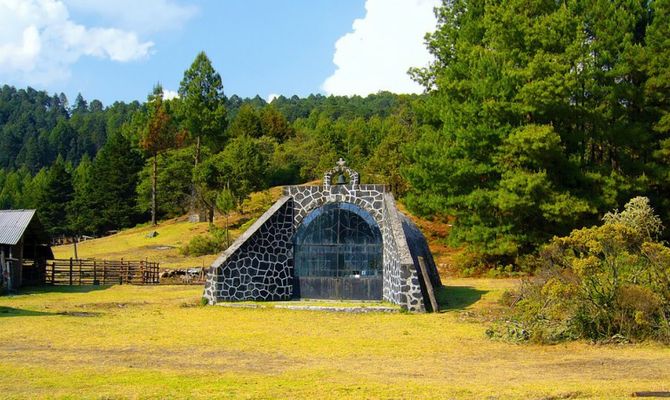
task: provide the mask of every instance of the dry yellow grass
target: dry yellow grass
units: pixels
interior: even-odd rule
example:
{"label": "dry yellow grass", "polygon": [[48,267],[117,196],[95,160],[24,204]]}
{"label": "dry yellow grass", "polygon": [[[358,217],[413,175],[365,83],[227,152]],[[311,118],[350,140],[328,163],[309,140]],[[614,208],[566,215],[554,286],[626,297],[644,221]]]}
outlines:
{"label": "dry yellow grass", "polygon": [[[181,255],[179,251],[180,247],[188,242],[193,236],[206,233],[208,229],[208,223],[190,223],[182,218],[165,221],[154,227],[149,225],[126,230],[113,235],[80,243],[78,247],[79,258],[90,258],[118,260],[122,258],[134,260],[142,260],[147,259],[154,262],[160,262],[162,268],[192,267],[207,266],[214,261],[216,255],[193,257]],[[73,244],[53,247],[55,258],[61,258],[74,257]],[[152,231],[158,232],[158,236],[151,238],[146,237]]]}
{"label": "dry yellow grass", "polygon": [[[0,298],[0,397],[21,399],[34,398],[327,398],[346,399],[373,398],[415,399],[419,398],[536,399],[583,398],[628,398],[635,391],[670,391],[670,348],[656,344],[632,345],[596,345],[580,342],[549,346],[507,344],[486,339],[485,315],[495,309],[500,294],[517,283],[513,280],[475,279],[447,279],[446,297],[450,306],[443,313],[422,315],[333,313],[266,308],[252,309],[197,306],[203,288],[186,286],[83,288],[62,289]],[[194,236],[207,232],[207,223],[191,224],[182,219],[163,222],[157,227],[143,226],[79,245],[81,257],[140,259],[149,258],[165,268],[209,265],[217,255],[184,258],[177,250]],[[258,216],[280,195],[279,187],[256,195],[245,205],[246,215],[232,215],[231,222]],[[435,248],[444,234],[445,223],[417,221],[434,234],[428,236],[439,260],[450,260],[452,249]],[[71,257],[72,246],[56,247],[57,257]],[[145,238],[153,229],[160,233],[156,238]],[[485,318],[471,318],[473,312]]]}
{"label": "dry yellow grass", "polygon": [[[78,245],[78,254],[80,258],[142,260],[147,259],[153,262],[159,262],[162,268],[207,267],[217,258],[217,254],[195,257],[181,255],[179,249],[195,236],[207,233],[209,223],[189,223],[186,216],[165,221],[161,221],[157,226],[145,225],[122,231],[113,235],[83,242]],[[233,213],[229,218],[229,223],[233,224],[260,216],[281,194],[281,188],[277,187],[263,192],[254,193],[243,205],[243,213]],[[53,247],[55,258],[67,258],[74,257],[74,251],[73,244]],[[233,239],[241,234],[244,224],[230,231]],[[215,220],[215,226],[224,227],[224,217],[218,215]],[[157,237],[147,238],[148,234],[154,231],[158,232]]]}
{"label": "dry yellow grass", "polygon": [[365,314],[331,313],[274,309],[241,309],[196,306],[201,293],[201,287],[168,286],[148,287],[116,286],[97,290],[78,288],[0,297],[0,398],[314,398],[329,399],[390,398],[403,399],[434,398],[548,399],[559,398],[628,398],[634,390],[670,390],[670,349],[657,344],[612,346],[598,346],[580,342],[553,346],[515,345],[488,340],[485,335],[486,325],[464,318],[465,312],[489,309],[504,290],[515,283],[511,280],[460,279],[447,281],[450,308],[441,314]]}

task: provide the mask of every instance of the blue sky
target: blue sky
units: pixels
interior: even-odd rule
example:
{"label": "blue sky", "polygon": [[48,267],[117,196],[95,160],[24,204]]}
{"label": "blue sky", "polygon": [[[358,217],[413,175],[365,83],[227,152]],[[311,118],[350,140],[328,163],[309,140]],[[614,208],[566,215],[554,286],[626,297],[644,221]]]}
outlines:
{"label": "blue sky", "polygon": [[0,83],[66,93],[72,101],[79,91],[89,100],[97,98],[107,105],[114,101],[144,100],[157,81],[167,90],[176,91],[184,71],[201,49],[205,51],[222,77],[226,94],[247,97],[258,95],[267,98],[273,94],[306,96],[312,93],[362,95],[379,91],[416,92],[422,90],[406,76],[407,67],[426,65],[429,60],[422,37],[436,25],[431,11],[437,0],[208,0],[191,1],[169,0],[0,0]]}

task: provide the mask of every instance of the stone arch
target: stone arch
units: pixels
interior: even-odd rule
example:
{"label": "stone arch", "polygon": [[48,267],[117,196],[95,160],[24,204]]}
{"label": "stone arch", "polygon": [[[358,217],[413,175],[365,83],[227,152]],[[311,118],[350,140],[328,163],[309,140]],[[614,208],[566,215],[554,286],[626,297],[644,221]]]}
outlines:
{"label": "stone arch", "polygon": [[346,165],[346,161],[341,158],[337,161],[337,165],[328,171],[324,174],[323,183],[325,187],[331,186],[332,182],[332,178],[334,174],[339,173],[348,175],[350,180],[349,184],[355,186],[360,184],[360,177],[358,172],[352,169]]}
{"label": "stone arch", "polygon": [[294,226],[297,228],[305,217],[312,211],[329,203],[341,202],[354,204],[369,213],[375,220],[380,227],[383,223],[383,191],[371,190],[358,190],[348,185],[341,186],[337,185],[329,187],[329,190],[318,191],[296,194],[295,201]]}

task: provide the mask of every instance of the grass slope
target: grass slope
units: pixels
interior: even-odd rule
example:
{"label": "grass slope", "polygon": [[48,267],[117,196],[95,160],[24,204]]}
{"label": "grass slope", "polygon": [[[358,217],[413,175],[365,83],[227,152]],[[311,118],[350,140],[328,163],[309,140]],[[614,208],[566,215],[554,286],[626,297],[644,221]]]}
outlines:
{"label": "grass slope", "polygon": [[445,293],[452,308],[441,314],[358,314],[262,309],[241,309],[196,306],[201,293],[201,287],[169,286],[148,287],[118,286],[95,289],[88,287],[61,288],[0,298],[0,397],[6,399],[58,398],[137,399],[183,398],[196,399],[221,398],[309,398],[332,399],[388,398],[405,399],[430,398],[550,399],[569,398],[628,398],[633,391],[670,390],[670,348],[652,344],[635,346],[593,345],[581,342],[552,346],[514,345],[486,339],[485,324],[471,322],[470,313],[491,308],[504,289],[516,283],[512,280],[450,279]]}
{"label": "grass slope", "polygon": [[[78,245],[78,253],[80,258],[143,260],[147,259],[154,262],[159,262],[162,268],[176,268],[209,266],[217,258],[218,254],[195,257],[182,255],[179,250],[195,236],[208,233],[209,223],[188,223],[187,216],[160,222],[156,227],[148,224],[125,230],[113,235],[83,242]],[[239,236],[248,225],[250,221],[259,216],[281,196],[281,188],[273,188],[267,191],[252,194],[250,198],[243,205],[241,213],[236,212],[231,214],[229,221],[232,227],[230,233],[232,238]],[[74,257],[74,251],[73,244],[53,247],[55,258],[67,258]],[[215,225],[222,228],[225,224],[225,218],[218,215],[215,221]],[[146,236],[153,231],[159,232],[157,236],[150,238]]]}

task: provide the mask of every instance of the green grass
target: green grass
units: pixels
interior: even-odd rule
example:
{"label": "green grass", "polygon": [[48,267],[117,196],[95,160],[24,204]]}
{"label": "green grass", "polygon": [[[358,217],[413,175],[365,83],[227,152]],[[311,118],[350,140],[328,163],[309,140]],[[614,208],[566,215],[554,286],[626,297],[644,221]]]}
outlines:
{"label": "green grass", "polygon": [[179,398],[198,399],[221,398],[310,398],[331,399],[388,398],[403,399],[434,398],[516,398],[523,399],[576,398],[628,398],[633,391],[670,390],[670,349],[656,344],[616,346],[594,345],[581,342],[552,346],[516,345],[488,340],[485,336],[486,325],[463,317],[467,314],[491,309],[502,292],[515,283],[511,280],[460,279],[447,281],[445,312],[437,314],[354,314],[272,309],[245,309],[198,306],[202,288],[184,286],[132,286],[57,288],[0,298],[0,397],[4,399],[62,398],[110,399],[123,398]]}

